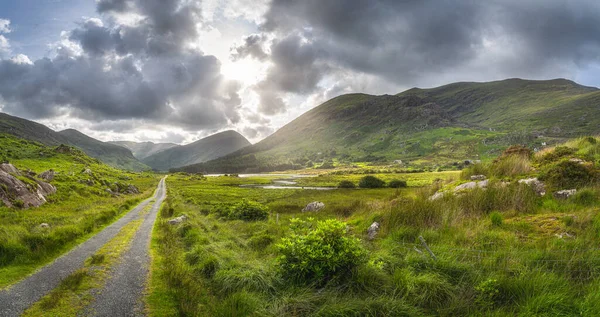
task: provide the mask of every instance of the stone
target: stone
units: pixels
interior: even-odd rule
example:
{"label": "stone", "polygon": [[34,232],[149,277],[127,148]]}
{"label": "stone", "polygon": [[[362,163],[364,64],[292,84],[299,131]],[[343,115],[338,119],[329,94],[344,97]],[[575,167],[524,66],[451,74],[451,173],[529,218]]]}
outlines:
{"label": "stone", "polygon": [[50,227],[51,226],[47,223],[41,223],[39,226],[39,228],[44,229],[49,229]]}
{"label": "stone", "polygon": [[20,175],[20,173],[18,169],[16,167],[9,163],[3,163],[1,164],[0,165],[0,171],[3,171],[7,173],[16,175]]}
{"label": "stone", "polygon": [[124,192],[126,194],[138,194],[140,193],[138,188],[135,186],[130,184]]}
{"label": "stone", "polygon": [[325,206],[325,204],[321,202],[316,201],[308,204],[307,205],[303,210],[302,208],[302,212],[313,212],[322,210]]}
{"label": "stone", "polygon": [[473,189],[477,187],[477,182],[473,182],[475,181],[471,182],[470,182],[459,185],[454,188],[454,191],[457,192],[465,190]]}
{"label": "stone", "polygon": [[55,176],[55,173],[53,169],[51,169],[49,170],[44,172],[38,175],[38,177],[42,179],[47,182],[49,182],[53,180]]}
{"label": "stone", "polygon": [[433,201],[437,200],[444,197],[445,196],[445,192],[436,192],[436,193],[429,197],[428,200]]}
{"label": "stone", "polygon": [[27,184],[4,171],[0,171],[0,199],[7,207],[18,207],[23,208],[38,207],[47,202],[46,196],[56,193],[56,189],[53,185],[37,180],[33,179],[37,184],[34,188],[31,184]]}
{"label": "stone", "polygon": [[368,239],[371,240],[375,239],[378,233],[380,228],[380,224],[377,222],[375,222],[371,224],[367,231],[368,233]]}
{"label": "stone", "polygon": [[92,173],[91,169],[87,168],[82,172],[83,174],[92,175]]}
{"label": "stone", "polygon": [[488,178],[484,175],[473,175],[469,178],[473,181],[482,181],[487,179]]}
{"label": "stone", "polygon": [[584,164],[585,163],[582,159],[576,158],[572,158],[568,160],[571,162],[578,163],[580,164]]}
{"label": "stone", "polygon": [[403,161],[401,160],[394,160],[394,164],[401,165],[403,164]]}
{"label": "stone", "polygon": [[545,184],[542,182],[538,180],[540,179],[536,178],[530,178],[526,179],[522,179],[517,182],[520,184],[525,184],[533,188],[537,195],[542,196],[546,195]]}
{"label": "stone", "polygon": [[188,219],[187,218],[185,215],[184,215],[168,220],[168,223],[171,225],[176,225],[181,223]]}
{"label": "stone", "polygon": [[577,190],[575,189],[571,189],[567,190],[561,190],[554,193],[553,195],[556,199],[560,199],[564,200],[576,194]]}

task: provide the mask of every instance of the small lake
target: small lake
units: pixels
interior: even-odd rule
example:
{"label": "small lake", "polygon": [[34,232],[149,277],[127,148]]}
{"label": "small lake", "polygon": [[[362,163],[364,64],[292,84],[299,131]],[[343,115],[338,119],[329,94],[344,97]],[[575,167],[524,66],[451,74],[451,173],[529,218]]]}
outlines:
{"label": "small lake", "polygon": [[[281,177],[281,179],[277,179],[273,180],[274,184],[270,185],[258,184],[249,184],[239,185],[240,187],[251,188],[274,189],[293,189],[316,190],[320,190],[325,191],[338,189],[334,187],[329,187],[293,186],[298,184],[294,179],[301,178],[315,177],[317,175],[297,174],[238,174],[238,177],[242,178],[259,177]],[[226,174],[207,174],[206,177],[216,177],[223,176]]]}

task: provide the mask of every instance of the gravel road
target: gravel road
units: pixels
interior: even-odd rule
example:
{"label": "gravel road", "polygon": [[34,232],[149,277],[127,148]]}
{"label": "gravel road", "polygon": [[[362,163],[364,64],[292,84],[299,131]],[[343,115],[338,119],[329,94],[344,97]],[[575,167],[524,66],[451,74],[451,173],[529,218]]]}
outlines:
{"label": "gravel road", "polygon": [[111,277],[92,303],[90,313],[93,316],[144,316],[143,296],[149,271],[150,261],[149,250],[152,232],[153,227],[161,204],[166,196],[166,191],[163,184],[157,193],[157,201],[149,212],[145,217],[143,222],[134,237],[130,247],[122,256],[119,263],[111,272]]}
{"label": "gravel road", "polygon": [[[18,316],[49,292],[58,286],[61,281],[75,271],[83,267],[85,260],[98,251],[101,247],[112,239],[126,224],[138,218],[143,210],[153,198],[149,198],[141,203],[136,207],[118,220],[88,240],[20,282],[0,291],[0,317]],[[146,219],[136,235],[135,240],[141,240],[137,236],[149,234],[158,209],[165,197],[166,191],[164,178],[160,182],[154,197],[156,201],[150,213],[146,215]],[[108,316],[127,316],[116,313]],[[132,247],[132,252],[136,249],[140,247]],[[137,256],[135,253],[130,256]],[[127,258],[124,262],[130,261]]]}

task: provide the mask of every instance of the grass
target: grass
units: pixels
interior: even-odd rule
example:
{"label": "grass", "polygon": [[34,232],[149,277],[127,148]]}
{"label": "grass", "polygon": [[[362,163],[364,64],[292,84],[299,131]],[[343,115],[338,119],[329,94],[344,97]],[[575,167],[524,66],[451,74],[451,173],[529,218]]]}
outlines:
{"label": "grass", "polygon": [[[77,150],[73,149],[66,153],[59,153],[54,149],[37,143],[19,139],[6,135],[0,135],[0,155],[22,171],[30,170],[37,175],[52,168],[57,174],[51,182],[57,189],[57,193],[48,197],[48,203],[38,208],[23,210],[9,208],[0,206],[0,279],[0,288],[13,284],[90,237],[123,215],[139,202],[152,194],[160,177],[153,174],[124,172],[105,165]],[[141,194],[133,195],[121,195],[114,197],[104,190],[108,187],[113,187],[117,184],[133,184],[139,188]],[[48,223],[50,228],[40,228],[41,223]],[[86,168],[92,171],[91,175],[83,173]],[[93,180],[93,185],[85,184],[89,180]]]}
{"label": "grass", "polygon": [[143,221],[139,219],[133,221],[122,228],[118,234],[106,244],[95,254],[88,259],[83,267],[63,280],[57,288],[52,291],[24,312],[23,316],[80,316],[92,301],[94,297],[94,292],[101,288],[107,280],[110,271],[117,263],[119,258],[128,248],[137,230]]}
{"label": "grass", "polygon": [[[220,177],[196,178],[181,174],[169,178],[169,197],[155,229],[153,275],[150,291],[150,311],[153,316],[384,316],[390,315],[421,316],[593,316],[599,309],[597,298],[600,257],[592,244],[600,235],[600,214],[595,205],[600,196],[600,186],[591,182],[580,188],[577,195],[564,201],[555,199],[552,195],[538,196],[531,187],[516,183],[518,179],[535,176],[568,157],[540,160],[541,154],[528,159],[501,159],[496,162],[473,167],[463,173],[462,178],[482,174],[491,178],[487,189],[477,189],[433,200],[428,199],[437,189],[451,191],[460,173],[380,173],[376,175],[388,182],[393,179],[407,180],[410,187],[401,189],[339,189],[332,191],[297,190],[270,190],[238,187],[243,184],[267,184],[278,176],[250,178]],[[292,218],[322,220],[337,219],[346,223],[352,236],[360,239],[368,254],[367,261],[346,274],[322,281],[289,281],[278,268],[277,257],[281,255],[276,245],[291,234]],[[266,221],[249,222],[223,219],[214,210],[219,204],[234,205],[244,199],[256,201],[267,206],[271,212]],[[299,179],[301,186],[336,186],[341,181],[358,181],[365,173],[323,171],[325,175]],[[311,201],[323,201],[327,206],[319,212],[301,213],[302,207]],[[381,224],[381,230],[374,240],[367,239],[367,229],[375,220]],[[166,224],[167,220],[183,214],[189,217],[187,221],[177,226]],[[430,256],[418,238],[423,237],[437,260]]]}

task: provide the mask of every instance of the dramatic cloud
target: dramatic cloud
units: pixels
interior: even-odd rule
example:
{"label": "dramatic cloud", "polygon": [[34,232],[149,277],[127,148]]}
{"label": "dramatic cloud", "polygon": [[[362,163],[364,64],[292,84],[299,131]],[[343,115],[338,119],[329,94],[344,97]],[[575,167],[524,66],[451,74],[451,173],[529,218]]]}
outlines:
{"label": "dramatic cloud", "polygon": [[[206,55],[191,45],[198,37],[198,30],[202,25],[200,9],[198,3],[180,0],[109,1],[103,0],[98,2],[98,11],[104,14],[105,21],[95,18],[87,19],[75,29],[67,33],[54,57],[41,59],[32,63],[22,57],[0,61],[0,92],[6,104],[5,111],[31,118],[47,118],[67,113],[71,116],[91,120],[112,120],[145,119],[151,122],[166,123],[192,130],[212,129],[240,121],[238,112],[241,100],[237,93],[241,84],[224,79],[220,71],[221,64],[214,56]],[[111,14],[127,14],[135,18],[131,24],[120,24]]]}
{"label": "dramatic cloud", "polygon": [[[436,85],[459,80],[489,80],[510,77],[573,77],[574,73],[598,61],[600,56],[600,5],[597,1],[540,0],[532,1],[502,0],[482,2],[476,1],[439,1],[427,0],[409,1],[381,0],[363,1],[341,0],[324,1],[316,0],[295,1],[289,0],[272,0],[261,27],[264,32],[247,37],[245,43],[234,49],[236,58],[248,56],[265,60],[260,49],[256,55],[257,47],[263,47],[265,39],[273,39],[268,60],[272,65],[265,80],[258,85],[256,90],[266,104],[261,109],[266,115],[285,111],[281,102],[286,94],[306,95],[319,90],[353,90],[368,89],[395,84],[396,93],[403,87]],[[365,81],[355,78],[370,76],[379,79],[364,86]]]}
{"label": "dramatic cloud", "polygon": [[224,129],[237,129],[257,141],[310,108],[338,95],[347,93],[394,94],[411,87],[430,87],[457,81],[485,81],[516,77],[539,79],[566,77],[590,85],[600,86],[600,3],[592,0],[494,0],[486,1],[460,0],[326,0],[96,0],[97,18],[86,18],[62,34],[62,41],[54,43],[46,58],[33,58],[21,49],[32,43],[23,43],[16,36],[25,26],[0,18],[0,108],[10,113],[47,122],[63,120],[97,131],[96,136],[123,134],[139,140],[156,126],[156,133],[147,139],[188,139]]}

